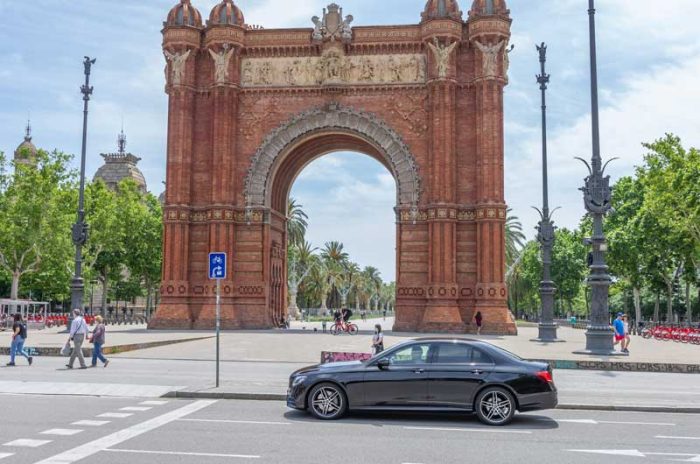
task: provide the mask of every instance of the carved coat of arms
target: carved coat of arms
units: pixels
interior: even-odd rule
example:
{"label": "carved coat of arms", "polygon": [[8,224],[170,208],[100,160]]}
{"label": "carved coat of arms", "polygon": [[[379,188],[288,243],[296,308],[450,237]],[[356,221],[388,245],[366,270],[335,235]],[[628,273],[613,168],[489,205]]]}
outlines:
{"label": "carved coat of arms", "polygon": [[352,29],[351,24],[354,19],[352,15],[348,15],[343,19],[343,9],[338,5],[333,3],[323,10],[323,19],[316,16],[311,18],[315,26],[312,37],[314,41],[331,41],[340,40],[344,42],[348,42],[352,40]]}

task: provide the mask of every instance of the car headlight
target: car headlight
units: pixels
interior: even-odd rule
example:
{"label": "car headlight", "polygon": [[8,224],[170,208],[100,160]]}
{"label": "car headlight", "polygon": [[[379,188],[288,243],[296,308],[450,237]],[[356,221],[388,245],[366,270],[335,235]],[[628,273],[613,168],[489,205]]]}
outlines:
{"label": "car headlight", "polygon": [[307,377],[305,376],[298,376],[293,378],[292,387],[295,387],[299,385],[305,381]]}

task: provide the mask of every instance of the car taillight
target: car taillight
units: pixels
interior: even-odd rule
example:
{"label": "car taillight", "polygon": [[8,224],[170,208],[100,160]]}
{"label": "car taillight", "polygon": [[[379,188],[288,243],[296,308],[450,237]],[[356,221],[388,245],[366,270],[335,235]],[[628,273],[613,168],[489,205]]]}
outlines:
{"label": "car taillight", "polygon": [[540,371],[536,373],[536,376],[542,380],[547,383],[553,383],[553,378],[551,372],[547,371]]}

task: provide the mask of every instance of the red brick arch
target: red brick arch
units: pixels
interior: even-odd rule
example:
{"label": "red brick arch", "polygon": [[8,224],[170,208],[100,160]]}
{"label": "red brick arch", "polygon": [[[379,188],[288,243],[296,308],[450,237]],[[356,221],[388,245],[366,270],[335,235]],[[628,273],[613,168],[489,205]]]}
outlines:
{"label": "red brick arch", "polygon": [[473,8],[465,22],[455,3],[448,9],[434,7],[441,4],[429,1],[418,25],[353,27],[351,16],[342,16],[338,6],[330,4],[314,28],[271,30],[245,27],[243,20],[220,23],[214,14],[205,26],[189,2],[178,7],[192,10],[192,20],[182,24],[171,14],[163,31],[169,104],[167,184],[164,211],[164,254],[162,299],[151,328],[211,328],[214,323],[214,285],[207,280],[207,256],[210,251],[225,251],[231,256],[222,299],[224,328],[269,328],[287,314],[286,201],[295,178],[311,160],[336,150],[358,151],[379,160],[394,176],[397,186],[396,219],[397,293],[395,330],[463,332],[473,330],[472,319],[477,310],[483,314],[486,331],[514,334],[515,326],[507,310],[505,278],[505,203],[503,195],[503,90],[507,82],[506,44],[510,37],[510,18],[507,9]]}

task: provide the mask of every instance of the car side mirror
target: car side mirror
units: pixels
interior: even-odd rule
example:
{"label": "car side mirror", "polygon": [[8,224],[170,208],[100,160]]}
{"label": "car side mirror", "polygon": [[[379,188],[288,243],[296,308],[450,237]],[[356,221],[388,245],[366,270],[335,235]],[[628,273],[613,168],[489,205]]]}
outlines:
{"label": "car side mirror", "polygon": [[390,360],[387,358],[381,358],[377,363],[377,367],[381,370],[386,370],[389,368],[390,364]]}

